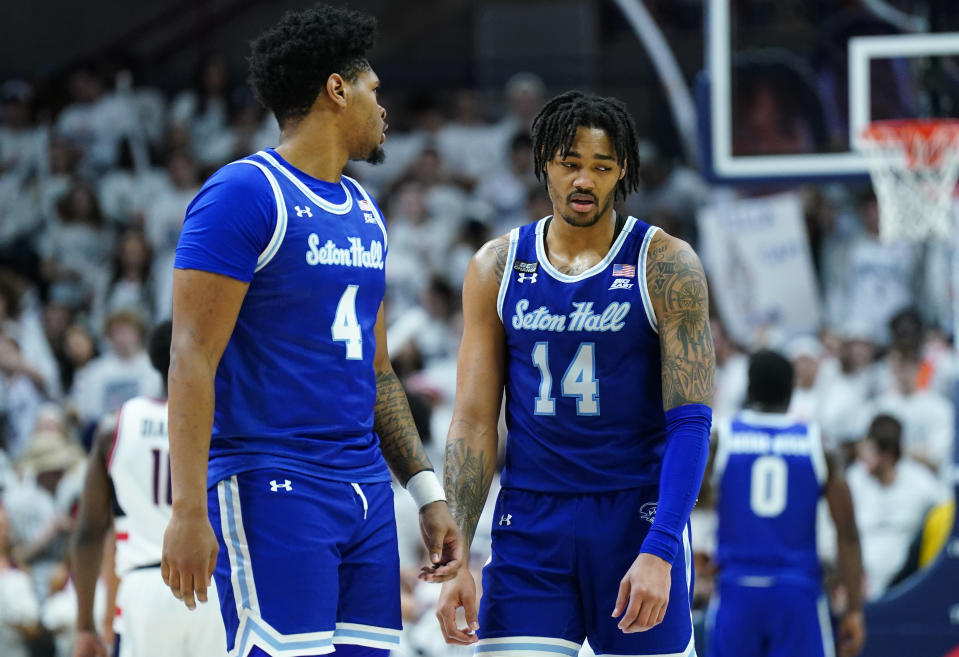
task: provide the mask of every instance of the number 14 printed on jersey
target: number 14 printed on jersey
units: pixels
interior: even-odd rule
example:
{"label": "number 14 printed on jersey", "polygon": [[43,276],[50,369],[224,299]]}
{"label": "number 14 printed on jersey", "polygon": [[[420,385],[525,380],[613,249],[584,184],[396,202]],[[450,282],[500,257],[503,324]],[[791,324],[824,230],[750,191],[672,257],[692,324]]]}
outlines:
{"label": "number 14 printed on jersey", "polygon": [[[576,414],[582,416],[595,416],[600,414],[598,387],[598,380],[595,375],[595,342],[582,342],[579,346],[561,381],[562,396],[576,398]],[[534,401],[534,414],[539,415],[556,415],[556,399],[551,396],[552,386],[552,375],[549,368],[548,353],[549,344],[545,342],[537,342],[532,353],[532,361],[539,370],[541,376],[538,394]]]}

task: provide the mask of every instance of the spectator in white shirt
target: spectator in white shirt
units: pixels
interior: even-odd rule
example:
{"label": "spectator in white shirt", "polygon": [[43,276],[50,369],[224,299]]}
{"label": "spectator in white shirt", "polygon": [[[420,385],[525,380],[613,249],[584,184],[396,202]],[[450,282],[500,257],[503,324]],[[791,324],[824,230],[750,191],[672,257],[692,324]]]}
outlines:
{"label": "spectator in white shirt", "polygon": [[124,311],[110,315],[105,322],[105,332],[109,348],[106,353],[92,360],[77,373],[74,380],[72,396],[85,436],[96,422],[107,413],[117,411],[126,400],[139,395],[156,396],[162,392],[162,380],[151,364],[143,345],[145,326],[141,318],[134,312]]}
{"label": "spectator in white shirt", "polygon": [[527,213],[527,204],[528,190],[533,186],[538,186],[532,168],[532,140],[527,132],[518,132],[512,139],[509,146],[509,161],[504,165],[498,167],[482,177],[475,191],[476,196],[490,204],[495,210],[495,236],[504,233],[511,228],[528,222]]}
{"label": "spectator in white shirt", "polygon": [[7,512],[0,506],[0,654],[4,657],[30,657],[27,640],[39,634],[39,622],[40,612],[39,603],[33,589],[30,577],[24,572],[15,568],[10,555],[10,536]]}
{"label": "spectator in white shirt", "polygon": [[43,398],[31,379],[23,371],[25,367],[19,345],[11,336],[0,333],[0,446],[14,459],[24,450],[34,429],[37,413],[42,403]]}
{"label": "spectator in white shirt", "polygon": [[874,195],[870,192],[860,198],[858,208],[863,229],[859,235],[852,239],[845,253],[839,279],[826,292],[831,316],[836,320],[855,321],[869,327],[873,341],[885,344],[889,338],[888,324],[893,315],[917,297],[919,256],[915,245],[903,240],[888,242],[880,241],[879,230],[878,206]]}
{"label": "spectator in white shirt", "polygon": [[745,400],[748,378],[748,358],[728,334],[720,319],[715,316],[711,318],[711,332],[713,337],[716,360],[714,406],[714,415],[719,418],[730,417],[741,409]]}
{"label": "spectator in white shirt", "polygon": [[898,418],[903,424],[903,451],[906,455],[928,467],[934,473],[939,473],[951,461],[954,439],[954,407],[949,401],[933,390],[917,390],[921,360],[917,353],[896,351],[891,352],[888,359],[894,387],[877,399],[873,406],[874,411],[889,414]]}
{"label": "spectator in white shirt", "polygon": [[802,422],[819,422],[823,385],[820,376],[820,365],[825,352],[818,339],[810,335],[800,335],[788,342],[784,350],[792,363],[795,375],[794,387],[789,406],[789,414]]}
{"label": "spectator in white shirt", "polygon": [[839,368],[824,384],[819,420],[825,434],[836,444],[852,444],[864,434],[871,416],[864,414],[869,402],[879,391],[875,361],[877,349],[872,329],[857,322],[849,322],[843,328],[839,351]]}
{"label": "spectator in white shirt", "polygon": [[852,497],[861,538],[867,598],[875,599],[884,593],[892,579],[902,567],[913,539],[922,526],[926,513],[944,498],[944,491],[927,468],[901,456],[901,423],[890,415],[879,415],[872,422],[866,436],[858,445],[858,459],[848,470],[847,479]]}

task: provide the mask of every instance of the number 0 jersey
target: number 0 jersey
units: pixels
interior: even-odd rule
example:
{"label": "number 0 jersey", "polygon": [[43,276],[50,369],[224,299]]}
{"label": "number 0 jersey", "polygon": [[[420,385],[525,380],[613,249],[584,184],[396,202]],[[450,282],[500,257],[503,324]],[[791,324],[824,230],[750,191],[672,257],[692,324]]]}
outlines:
{"label": "number 0 jersey", "polygon": [[761,413],[747,410],[741,412],[730,421],[717,425],[718,443],[714,461],[713,475],[718,494],[718,534],[717,559],[723,581],[752,581],[770,584],[775,580],[812,584],[819,587],[821,579],[816,540],[816,519],[817,507],[827,475],[825,458],[818,429],[815,425],[800,423],[783,414]]}
{"label": "number 0 jersey", "polygon": [[113,485],[116,539],[115,573],[121,578],[130,571],[145,566],[160,565],[163,534],[171,516],[169,465],[169,443],[167,429],[167,402],[146,397],[135,397],[124,403],[119,412],[114,440],[108,459],[108,474]]}
{"label": "number 0 jersey", "polygon": [[564,275],[549,263],[544,243],[549,217],[510,232],[508,257],[498,296],[498,312],[505,328],[508,356],[506,387],[508,437],[502,487],[554,493],[592,493],[626,489],[657,483],[665,442],[665,422],[661,385],[660,348],[655,319],[646,284],[646,254],[656,229],[630,216],[603,260],[577,276]]}
{"label": "number 0 jersey", "polygon": [[344,176],[338,184],[315,179],[289,165],[272,148],[225,166],[208,180],[188,209],[176,255],[175,267],[223,274],[250,284],[216,374],[214,423],[211,441],[208,486],[242,471],[273,467],[340,481],[366,483],[391,479],[372,427],[376,390],[373,360],[376,345],[374,326],[385,289],[386,230],[378,207],[356,181]]}

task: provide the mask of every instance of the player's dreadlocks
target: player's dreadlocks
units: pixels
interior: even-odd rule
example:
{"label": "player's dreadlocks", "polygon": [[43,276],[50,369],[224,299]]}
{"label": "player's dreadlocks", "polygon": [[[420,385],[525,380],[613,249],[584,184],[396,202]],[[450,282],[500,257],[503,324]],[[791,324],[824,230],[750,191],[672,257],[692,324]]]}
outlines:
{"label": "player's dreadlocks", "polygon": [[306,10],[286,12],[277,24],[260,35],[252,44],[249,81],[259,101],[273,112],[282,127],[287,120],[300,118],[308,112],[331,74],[338,73],[347,81],[355,81],[358,75],[370,67],[365,54],[373,47],[376,36],[376,21],[373,17],[356,11],[324,5],[317,5]]}
{"label": "player's dreadlocks", "polygon": [[612,142],[618,163],[621,167],[628,163],[625,176],[617,183],[616,196],[624,198],[638,188],[640,180],[637,131],[633,120],[624,103],[613,97],[606,98],[571,90],[548,101],[533,121],[532,128],[534,167],[537,179],[545,181],[545,165],[558,153],[564,158],[570,150],[578,127],[598,128],[605,131]]}

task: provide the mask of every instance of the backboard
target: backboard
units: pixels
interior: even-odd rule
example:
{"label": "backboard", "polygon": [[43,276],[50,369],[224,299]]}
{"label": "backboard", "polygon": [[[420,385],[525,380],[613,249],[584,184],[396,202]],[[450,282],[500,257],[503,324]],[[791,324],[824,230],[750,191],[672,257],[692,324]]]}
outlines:
{"label": "backboard", "polygon": [[782,0],[772,3],[765,0],[706,0],[707,43],[705,69],[697,81],[696,98],[699,115],[701,157],[707,176],[714,181],[736,183],[793,182],[867,176],[866,163],[855,147],[856,138],[871,120],[955,116],[959,114],[959,14],[952,0]]}

